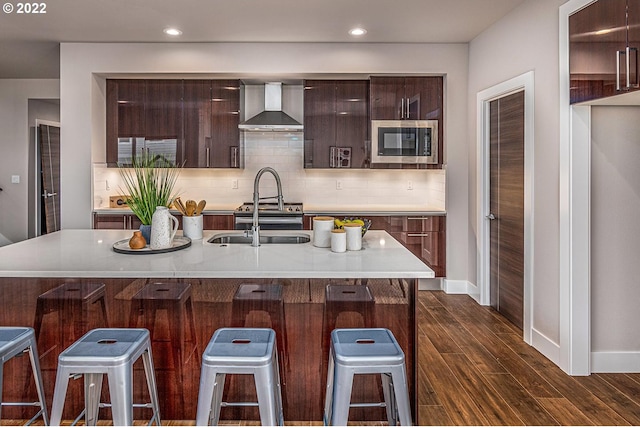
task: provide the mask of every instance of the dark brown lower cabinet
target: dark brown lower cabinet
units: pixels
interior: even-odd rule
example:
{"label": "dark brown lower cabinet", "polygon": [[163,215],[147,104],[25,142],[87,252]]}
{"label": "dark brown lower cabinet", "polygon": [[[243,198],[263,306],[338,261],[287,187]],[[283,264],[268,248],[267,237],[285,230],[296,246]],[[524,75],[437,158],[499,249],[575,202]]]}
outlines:
{"label": "dark brown lower cabinet", "polygon": [[[93,229],[138,229],[141,223],[135,215],[131,214],[110,214],[94,213],[93,220]],[[233,229],[233,215],[213,214],[203,214],[203,228],[206,230],[228,230]],[[182,228],[182,215],[176,215],[179,221],[179,227]]]}
{"label": "dark brown lower cabinet", "polygon": [[[353,217],[369,218],[372,222],[370,229],[375,230],[385,230],[426,264],[434,271],[436,277],[446,277],[446,215],[435,216],[345,216],[326,213],[337,218]],[[312,216],[305,216],[305,229],[312,230]]]}

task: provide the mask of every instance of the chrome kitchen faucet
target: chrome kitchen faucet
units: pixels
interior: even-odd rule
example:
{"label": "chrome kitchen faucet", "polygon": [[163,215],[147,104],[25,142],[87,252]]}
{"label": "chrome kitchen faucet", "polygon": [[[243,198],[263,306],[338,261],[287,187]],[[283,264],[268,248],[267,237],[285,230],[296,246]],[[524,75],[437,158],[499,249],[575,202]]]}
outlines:
{"label": "chrome kitchen faucet", "polygon": [[[249,235],[249,231],[245,231],[245,236],[253,236],[251,246],[257,247],[260,246],[259,208],[258,210],[260,199],[268,199],[277,198],[278,202],[278,211],[284,211],[284,202],[280,177],[274,169],[270,167],[264,167],[258,171],[254,180],[253,205],[254,210],[253,213],[253,224]],[[276,181],[278,196],[273,196],[261,198],[259,196],[259,184],[261,176],[266,172],[270,172],[274,177]]]}

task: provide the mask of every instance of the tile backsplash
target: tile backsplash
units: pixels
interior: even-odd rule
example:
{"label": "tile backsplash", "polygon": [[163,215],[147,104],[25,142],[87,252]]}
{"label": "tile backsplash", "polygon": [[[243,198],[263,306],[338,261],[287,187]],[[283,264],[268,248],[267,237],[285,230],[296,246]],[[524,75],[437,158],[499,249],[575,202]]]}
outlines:
{"label": "tile backsplash", "polygon": [[[306,205],[317,207],[371,210],[445,210],[445,170],[397,170],[303,169],[303,133],[266,132],[262,133],[245,133],[245,169],[184,169],[180,174],[175,189],[182,199],[207,200],[209,209],[232,209],[252,199],[255,174],[263,167],[272,166],[281,177],[285,202],[301,202]],[[109,208],[109,196],[122,194],[123,185],[117,168],[108,168],[103,164],[95,164],[93,168],[94,209]],[[264,174],[261,179],[260,196],[277,195],[275,181],[270,174]]]}

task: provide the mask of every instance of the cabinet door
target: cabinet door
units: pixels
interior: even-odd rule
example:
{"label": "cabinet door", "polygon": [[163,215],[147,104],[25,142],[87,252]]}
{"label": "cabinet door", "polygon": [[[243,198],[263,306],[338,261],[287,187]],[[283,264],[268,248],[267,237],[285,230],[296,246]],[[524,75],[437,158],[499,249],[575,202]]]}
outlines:
{"label": "cabinet door", "polygon": [[94,213],[93,229],[124,229],[128,228],[128,216],[123,214],[98,214]]}
{"label": "cabinet door", "polygon": [[233,228],[234,219],[233,215],[222,215],[211,214],[203,216],[203,228],[206,230],[232,230]]}
{"label": "cabinet door", "polygon": [[336,126],[336,81],[306,80],[304,90],[304,167],[309,168],[330,168],[330,147],[335,146]]}
{"label": "cabinet door", "polygon": [[370,90],[371,120],[398,120],[403,119],[404,110],[403,105],[405,96],[404,77],[384,77],[372,76],[370,80]]}
{"label": "cabinet door", "polygon": [[[180,163],[183,158],[183,147],[182,108],[183,86],[182,80],[153,80],[149,79],[146,84],[145,107],[145,149],[148,153],[164,157],[174,163]],[[137,150],[136,155],[142,152]]]}
{"label": "cabinet door", "polygon": [[108,79],[106,83],[106,158],[108,166],[115,166],[119,164],[128,164],[136,150],[136,144],[142,147],[145,135],[145,104],[146,80],[116,80]]}
{"label": "cabinet door", "polygon": [[240,136],[238,127],[239,123],[240,99],[240,82],[237,80],[213,80],[211,88],[211,108],[212,112],[211,125],[211,135],[209,151],[210,156],[209,167],[228,168],[240,168],[240,150],[239,146],[240,142]]}
{"label": "cabinet door", "polygon": [[344,162],[334,161],[335,167],[366,168],[370,164],[369,109],[369,81],[336,81],[336,120],[335,146],[350,148],[348,161]]}
{"label": "cabinet door", "polygon": [[184,155],[185,167],[198,167],[202,168],[210,166],[210,150],[209,146],[211,138],[211,80],[184,80],[183,107],[183,115]]}
{"label": "cabinet door", "polygon": [[[626,30],[626,0],[600,0],[569,16],[569,30],[570,52],[569,64],[571,81],[570,98],[573,103],[611,96],[621,92],[617,90],[618,78],[616,71],[617,51],[625,51],[627,34]],[[626,66],[625,55],[621,53],[619,62],[621,73],[620,79],[621,88],[626,86]],[[631,80],[636,78],[636,70],[632,70]],[[629,2],[630,6],[636,4],[638,0]],[[637,54],[637,50],[630,58],[635,59]],[[632,67],[635,68],[636,62],[632,60]]]}

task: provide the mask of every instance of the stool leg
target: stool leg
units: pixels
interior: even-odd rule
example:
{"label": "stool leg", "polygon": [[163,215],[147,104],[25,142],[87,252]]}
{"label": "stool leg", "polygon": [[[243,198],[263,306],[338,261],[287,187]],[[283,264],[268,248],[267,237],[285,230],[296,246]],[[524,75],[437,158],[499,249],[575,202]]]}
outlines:
{"label": "stool leg", "polygon": [[153,360],[150,346],[142,355],[142,357],[147,384],[153,411],[153,419],[155,419],[157,427],[161,425],[160,409],[159,404],[159,399],[157,390],[157,386],[153,364]]}
{"label": "stool leg", "polygon": [[412,424],[411,413],[407,383],[404,365],[393,368],[392,371],[393,387],[395,395],[395,399],[401,426],[411,426]]}
{"label": "stool leg", "polygon": [[324,425],[329,425],[332,415],[333,393],[333,384],[335,368],[333,356],[333,352],[331,349],[328,362],[327,377],[325,397],[324,412],[323,419]]}
{"label": "stool leg", "polygon": [[99,407],[102,389],[103,373],[85,373],[84,378],[85,413],[85,424],[88,426],[93,426],[97,425],[99,414]]}
{"label": "stool leg", "polygon": [[[43,420],[45,425],[49,425],[49,417],[45,401],[45,396],[41,371],[39,363],[39,358],[37,350],[35,343],[35,336],[33,342],[28,348],[30,361],[31,363],[34,380],[42,414]],[[2,377],[0,372],[0,401],[2,396],[1,393],[1,387]]]}
{"label": "stool leg", "polygon": [[[216,387],[217,380],[215,370],[207,366],[203,365],[201,372],[201,376],[198,397],[196,420],[196,426],[207,426],[213,405],[214,390]],[[214,378],[213,384],[211,384],[211,378]]]}
{"label": "stool leg", "polygon": [[208,421],[209,425],[218,425],[220,416],[224,387],[226,378],[226,374],[222,373],[216,373],[213,388],[213,393],[212,400],[210,404],[209,420]]}
{"label": "stool leg", "polygon": [[50,421],[51,426],[59,426],[61,421],[62,413],[64,406],[69,379],[70,374],[68,370],[59,367],[57,371],[53,399]]}
{"label": "stool leg", "polygon": [[381,377],[383,393],[389,426],[397,426],[397,406],[393,389],[394,388],[390,374],[382,373]]}
{"label": "stool leg", "polygon": [[283,403],[282,386],[282,381],[279,376],[280,374],[279,361],[278,356],[276,350],[274,350],[273,355],[274,364],[272,365],[273,375],[276,381],[274,384],[273,393],[276,399],[276,406],[278,422],[279,427],[284,425]]}
{"label": "stool leg", "polygon": [[274,393],[273,395],[273,387],[277,381],[275,378],[274,370],[272,365],[267,365],[269,366],[257,368],[254,375],[255,384],[259,406],[260,417],[262,426],[275,426],[279,424],[279,419],[278,414],[280,413],[276,407],[276,398]]}
{"label": "stool leg", "polygon": [[[0,362],[0,403],[1,403],[2,399],[3,387],[2,389],[3,383],[3,368],[4,362]],[[1,415],[2,405],[0,404],[0,422],[1,420]]]}
{"label": "stool leg", "polygon": [[330,421],[330,425],[335,426],[346,426],[348,421],[354,372],[351,369],[342,367],[338,364],[336,364],[334,374],[334,392],[332,406],[332,415]]}
{"label": "stool leg", "polygon": [[112,417],[114,426],[129,426],[133,424],[133,402],[132,379],[132,365],[123,366],[113,367],[108,369],[108,379],[111,401]]}

